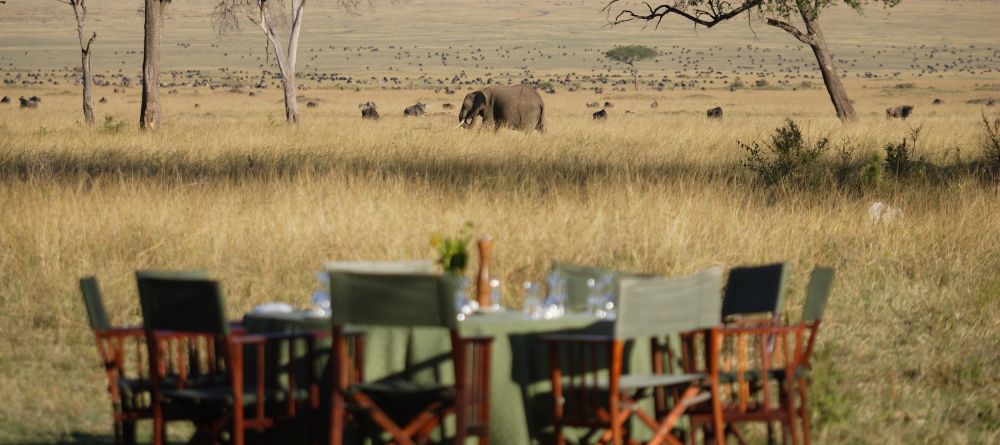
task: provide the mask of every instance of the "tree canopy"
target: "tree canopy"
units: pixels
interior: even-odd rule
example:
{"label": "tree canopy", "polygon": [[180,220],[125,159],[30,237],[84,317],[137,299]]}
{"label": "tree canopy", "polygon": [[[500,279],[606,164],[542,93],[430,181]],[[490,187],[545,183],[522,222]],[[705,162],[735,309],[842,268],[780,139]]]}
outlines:
{"label": "tree canopy", "polygon": [[625,46],[621,46],[605,52],[604,55],[609,59],[617,62],[624,63],[630,66],[639,61],[653,58],[659,55],[658,51],[652,48],[640,45],[629,45]]}

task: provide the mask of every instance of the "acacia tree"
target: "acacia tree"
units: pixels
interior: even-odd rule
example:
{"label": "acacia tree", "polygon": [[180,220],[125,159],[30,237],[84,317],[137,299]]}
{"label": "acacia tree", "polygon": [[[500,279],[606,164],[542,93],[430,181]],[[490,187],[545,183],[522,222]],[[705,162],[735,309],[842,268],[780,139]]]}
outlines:
{"label": "acacia tree", "polygon": [[604,56],[613,61],[625,64],[629,66],[633,76],[634,89],[638,90],[638,69],[635,65],[636,62],[653,58],[660,54],[652,48],[640,45],[628,45],[615,48],[604,53]]}
{"label": "acacia tree", "polygon": [[[614,25],[632,21],[655,22],[657,27],[666,16],[672,14],[704,27],[709,28],[745,13],[755,15],[769,25],[784,30],[801,42],[809,46],[816,58],[831,100],[839,118],[843,121],[852,121],[856,119],[856,112],[837,71],[820,26],[820,12],[841,2],[859,12],[869,3],[881,4],[886,7],[896,6],[902,0],[675,0],[670,4],[660,4],[656,6],[643,2],[643,10],[636,11],[627,7],[618,7],[620,0],[611,0],[603,10],[614,17],[610,23]],[[796,17],[800,18],[805,31],[790,22]],[[613,8],[619,10],[615,15]]]}
{"label": "acacia tree", "polygon": [[[299,120],[296,93],[296,67],[298,46],[306,0],[290,0],[286,6],[285,0],[219,0],[213,13],[213,24],[220,33],[239,30],[239,15],[246,12],[248,20],[262,30],[274,52],[278,66],[284,95],[286,122],[295,125]],[[337,0],[340,6],[350,11],[354,11],[361,0]],[[279,29],[287,24],[289,32],[287,44],[283,45],[279,36]]]}
{"label": "acacia tree", "polygon": [[144,7],[144,44],[142,86],[142,97],[139,123],[141,128],[145,130],[157,130],[160,125],[159,81],[160,69],[160,49],[161,45],[165,10],[171,0],[145,0]]}
{"label": "acacia tree", "polygon": [[56,0],[72,7],[75,17],[77,25],[77,31],[81,52],[82,65],[83,105],[84,120],[89,125],[94,125],[94,119],[92,95],[93,81],[91,66],[91,46],[97,36],[95,31],[88,40],[84,30],[87,11],[86,0]]}

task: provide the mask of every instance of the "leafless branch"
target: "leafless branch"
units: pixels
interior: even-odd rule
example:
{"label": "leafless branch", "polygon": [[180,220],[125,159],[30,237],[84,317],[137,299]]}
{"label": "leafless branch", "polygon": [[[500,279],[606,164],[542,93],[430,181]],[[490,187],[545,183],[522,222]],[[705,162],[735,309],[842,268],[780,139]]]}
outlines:
{"label": "leafless branch", "polygon": [[[730,19],[761,5],[764,0],[744,0],[735,7],[726,1],[714,1],[708,2],[708,9],[695,9],[691,11],[686,10],[683,3],[675,3],[674,5],[660,4],[655,7],[646,2],[641,3],[647,10],[638,12],[631,9],[622,9],[610,21],[611,26],[633,21],[656,22],[656,28],[668,14],[673,14],[679,16],[695,24],[710,28],[722,22]],[[621,0],[612,0],[601,10],[611,17],[612,9]]]}
{"label": "leafless branch", "polygon": [[815,42],[812,36],[801,32],[801,31],[789,23],[772,18],[767,18],[767,24],[784,30],[803,43],[809,45],[813,45]]}

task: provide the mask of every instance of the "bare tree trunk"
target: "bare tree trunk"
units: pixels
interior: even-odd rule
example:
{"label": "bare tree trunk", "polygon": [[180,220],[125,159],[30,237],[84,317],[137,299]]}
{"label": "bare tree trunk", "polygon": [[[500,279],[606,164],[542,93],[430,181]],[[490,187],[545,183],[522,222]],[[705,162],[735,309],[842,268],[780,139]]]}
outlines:
{"label": "bare tree trunk", "polygon": [[296,84],[296,69],[297,51],[302,22],[303,13],[306,0],[300,0],[292,3],[292,24],[287,51],[283,49],[279,42],[278,37],[266,8],[262,6],[260,10],[260,20],[255,22],[265,33],[274,49],[282,81],[282,86],[284,94],[284,102],[286,110],[286,122],[290,124],[297,124],[299,120],[297,109]]}
{"label": "bare tree trunk", "polygon": [[90,49],[93,42],[96,38],[96,32],[92,34],[89,40],[85,39],[84,26],[87,12],[86,5],[82,2],[74,2],[69,4],[73,7],[77,23],[77,27],[79,42],[81,48],[81,52],[83,95],[83,111],[86,124],[93,125],[95,120],[94,118],[92,97],[93,79],[91,65],[91,53]]}
{"label": "bare tree trunk", "polygon": [[632,68],[633,74],[633,76],[634,90],[638,91],[638,69],[634,67]]}
{"label": "bare tree trunk", "polygon": [[290,73],[282,72],[282,85],[284,93],[284,100],[286,115],[286,122],[290,124],[297,124],[299,120],[297,109],[296,82],[294,72]]}
{"label": "bare tree trunk", "polygon": [[140,128],[147,130],[155,130],[159,128],[160,124],[159,81],[160,69],[160,50],[162,38],[163,22],[163,16],[168,0],[145,0],[145,29],[142,86],[142,96],[140,118]]}
{"label": "bare tree trunk", "polygon": [[767,24],[784,30],[802,42],[808,45],[813,51],[818,63],[827,90],[838,116],[842,121],[847,122],[856,120],[857,116],[856,112],[844,86],[834,66],[832,56],[829,51],[819,24],[819,17],[813,6],[807,1],[797,1],[800,14],[806,27],[806,33],[802,32],[793,25],[773,18],[767,19]]}
{"label": "bare tree trunk", "polygon": [[833,60],[826,43],[820,27],[818,15],[807,2],[801,2],[800,11],[808,32],[812,37],[811,47],[814,53],[824,80],[825,85],[838,116],[843,121],[853,121],[857,119],[857,114],[838,73],[834,67]]}

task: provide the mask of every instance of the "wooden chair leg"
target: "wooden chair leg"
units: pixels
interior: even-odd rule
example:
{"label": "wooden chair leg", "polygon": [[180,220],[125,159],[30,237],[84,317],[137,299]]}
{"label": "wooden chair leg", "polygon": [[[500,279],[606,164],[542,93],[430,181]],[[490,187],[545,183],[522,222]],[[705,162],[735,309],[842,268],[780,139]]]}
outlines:
{"label": "wooden chair leg", "polygon": [[810,414],[808,409],[807,384],[804,379],[799,379],[799,406],[798,413],[802,428],[803,445],[810,445]]}
{"label": "wooden chair leg", "polygon": [[136,422],[132,420],[122,422],[122,426],[123,442],[126,445],[136,445]]}
{"label": "wooden chair leg", "polygon": [[331,445],[343,445],[343,434],[345,418],[345,402],[342,395],[338,393],[335,393],[331,402],[330,434],[329,441]]}

